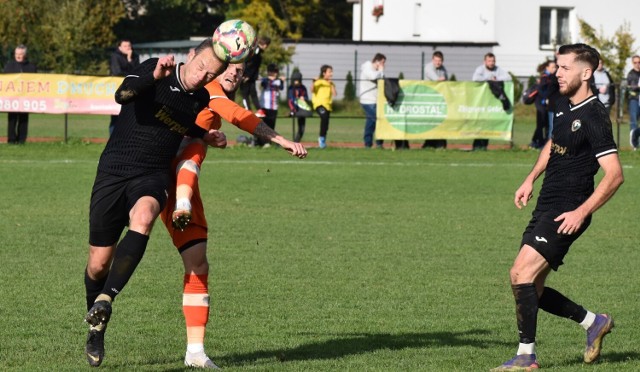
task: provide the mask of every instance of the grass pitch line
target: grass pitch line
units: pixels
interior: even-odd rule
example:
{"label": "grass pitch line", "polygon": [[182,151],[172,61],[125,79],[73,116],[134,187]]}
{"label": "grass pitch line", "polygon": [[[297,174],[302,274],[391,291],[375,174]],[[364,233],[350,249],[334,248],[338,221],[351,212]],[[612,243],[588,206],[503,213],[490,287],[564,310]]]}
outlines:
{"label": "grass pitch line", "polygon": [[[478,168],[481,167],[507,167],[511,168],[532,167],[532,163],[495,163],[485,162],[481,163],[475,162],[466,163],[458,162],[417,162],[413,161],[401,162],[367,161],[333,161],[299,160],[248,160],[213,159],[209,160],[204,160],[208,163],[229,164],[276,164],[313,165],[344,166],[352,165],[359,166],[403,166],[408,167],[412,166],[416,167],[421,166],[460,167]],[[0,159],[0,164],[97,164],[98,162],[94,160],[62,159],[51,159],[47,160],[35,159]],[[634,169],[633,165],[623,165],[623,169]]]}

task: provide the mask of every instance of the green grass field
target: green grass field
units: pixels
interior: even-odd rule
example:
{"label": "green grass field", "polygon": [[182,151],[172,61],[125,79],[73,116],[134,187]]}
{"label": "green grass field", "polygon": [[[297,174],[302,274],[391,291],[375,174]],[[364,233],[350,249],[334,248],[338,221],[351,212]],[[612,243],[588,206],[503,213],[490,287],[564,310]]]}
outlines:
{"label": "green grass field", "polygon": [[[212,303],[206,348],[217,365],[230,370],[292,371],[309,370],[486,371],[512,357],[518,344],[513,302],[507,274],[533,206],[519,212],[512,203],[513,193],[534,162],[538,152],[520,150],[475,152],[422,150],[398,151],[329,148],[325,150],[310,149],[309,158],[297,161],[278,149],[233,148],[210,151],[200,177],[210,228],[210,288]],[[74,371],[88,369],[83,350],[86,335],[83,272],[87,254],[89,196],[102,144],[70,143],[30,143],[25,146],[0,145],[0,232],[2,247],[0,254],[0,370]],[[586,333],[575,323],[540,312],[537,352],[542,368],[559,371],[640,371],[637,272],[637,186],[640,181],[640,154],[622,151],[626,182],[615,197],[595,215],[591,228],[574,245],[559,272],[550,276],[549,284],[593,311],[613,313],[617,326],[607,338],[600,363],[589,367],[581,363]],[[182,264],[161,223],[157,225],[141,265],[117,301],[107,335],[103,370],[181,371],[185,340],[181,304]]]}

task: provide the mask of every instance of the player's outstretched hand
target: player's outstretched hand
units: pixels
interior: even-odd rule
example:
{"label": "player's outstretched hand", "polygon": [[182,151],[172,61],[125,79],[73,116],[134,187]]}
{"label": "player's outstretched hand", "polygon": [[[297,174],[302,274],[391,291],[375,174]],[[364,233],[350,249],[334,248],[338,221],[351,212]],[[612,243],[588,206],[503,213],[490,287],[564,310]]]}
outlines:
{"label": "player's outstretched hand", "polygon": [[521,209],[527,205],[528,201],[532,198],[533,194],[533,184],[528,182],[524,182],[516,191],[514,201],[515,206],[519,209]]}
{"label": "player's outstretched hand", "polygon": [[305,147],[300,143],[295,142],[284,139],[280,145],[288,152],[292,155],[297,157],[301,159],[305,158],[307,155],[307,151]]}
{"label": "player's outstretched hand", "polygon": [[214,129],[210,129],[208,133],[203,137],[203,141],[207,144],[212,147],[221,148],[226,148],[227,142],[226,135],[221,131]]}
{"label": "player's outstretched hand", "polygon": [[160,57],[153,73],[154,79],[157,80],[167,77],[171,74],[176,65],[173,55],[168,55],[166,56]]}

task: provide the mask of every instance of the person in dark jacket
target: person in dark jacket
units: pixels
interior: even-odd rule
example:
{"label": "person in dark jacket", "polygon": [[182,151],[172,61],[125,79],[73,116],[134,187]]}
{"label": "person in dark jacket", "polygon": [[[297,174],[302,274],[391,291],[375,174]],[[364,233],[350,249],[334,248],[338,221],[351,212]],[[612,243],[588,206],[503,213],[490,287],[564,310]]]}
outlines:
{"label": "person in dark jacket", "polygon": [[[8,144],[23,144],[26,142],[28,127],[29,114],[25,112],[8,112]],[[37,71],[35,64],[29,62],[27,56],[27,47],[22,44],[16,47],[13,61],[9,61],[5,66],[4,71],[6,73],[36,73]]]}
{"label": "person in dark jacket", "polygon": [[635,150],[639,147],[638,136],[634,133],[637,128],[638,117],[640,117],[640,107],[639,103],[640,89],[640,55],[634,55],[632,58],[633,69],[628,72],[627,78],[628,108],[630,119],[630,139],[633,149]]}
{"label": "person in dark jacket", "polygon": [[[118,43],[117,49],[111,54],[109,67],[111,76],[126,76],[136,67],[140,64],[139,57],[133,50],[131,41],[127,39],[121,39]],[[109,133],[111,136],[118,115],[112,115],[111,118],[109,128]]]}
{"label": "person in dark jacket", "polygon": [[240,90],[244,107],[251,112],[251,102],[252,100],[256,110],[256,116],[261,118],[266,117],[258,98],[256,87],[256,82],[259,77],[259,72],[262,61],[262,56],[271,43],[271,38],[264,36],[260,36],[257,42],[257,46],[253,54],[246,62],[246,67],[244,76],[240,86]]}
{"label": "person in dark jacket", "polygon": [[553,83],[557,84],[557,79],[555,79],[555,74],[557,70],[557,63],[553,60],[548,60],[539,66],[540,78],[538,85],[538,95],[535,100],[536,112],[536,128],[529,147],[537,149],[543,148],[547,141],[551,136],[552,125],[549,121],[549,114],[550,109],[549,102],[549,97],[554,91]]}

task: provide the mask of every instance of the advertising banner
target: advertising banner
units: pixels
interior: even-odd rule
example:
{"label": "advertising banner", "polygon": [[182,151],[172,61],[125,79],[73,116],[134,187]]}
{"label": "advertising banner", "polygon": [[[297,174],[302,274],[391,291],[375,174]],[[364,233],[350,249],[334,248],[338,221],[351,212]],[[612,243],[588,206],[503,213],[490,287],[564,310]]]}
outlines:
{"label": "advertising banner", "polygon": [[378,80],[377,118],[375,138],[386,140],[437,139],[474,139],[478,138],[508,140],[512,140],[513,112],[513,82],[509,81],[503,83],[503,92],[510,105],[505,111],[505,101],[498,98],[498,94],[492,91],[488,82],[438,82],[415,80],[399,80],[400,89],[397,100],[393,106],[388,103],[384,93],[384,80]]}
{"label": "advertising banner", "polygon": [[104,77],[57,74],[0,74],[0,112],[22,112],[60,114],[66,113],[75,114],[100,114],[117,115],[120,111],[120,105],[115,102],[114,94],[124,77]]}

